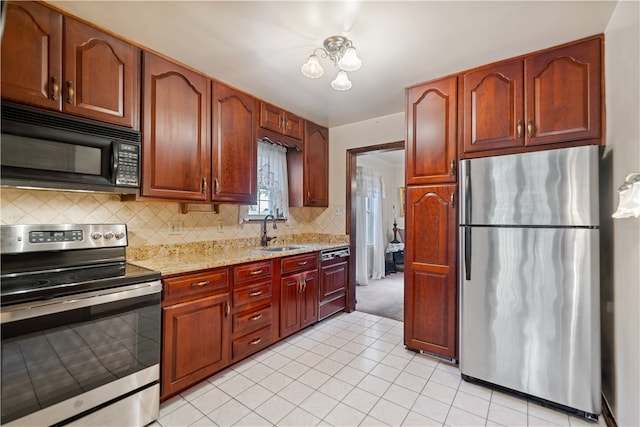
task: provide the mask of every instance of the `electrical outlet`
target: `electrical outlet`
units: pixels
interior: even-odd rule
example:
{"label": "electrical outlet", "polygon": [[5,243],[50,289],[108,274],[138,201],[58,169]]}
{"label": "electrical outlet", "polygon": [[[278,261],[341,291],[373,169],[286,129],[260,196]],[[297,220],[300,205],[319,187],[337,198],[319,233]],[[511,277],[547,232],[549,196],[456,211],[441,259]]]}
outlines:
{"label": "electrical outlet", "polygon": [[223,233],[224,224],[222,220],[219,220],[218,223],[218,231],[219,233]]}
{"label": "electrical outlet", "polygon": [[183,234],[183,222],[181,221],[171,221],[169,225],[169,234],[172,235],[178,235]]}

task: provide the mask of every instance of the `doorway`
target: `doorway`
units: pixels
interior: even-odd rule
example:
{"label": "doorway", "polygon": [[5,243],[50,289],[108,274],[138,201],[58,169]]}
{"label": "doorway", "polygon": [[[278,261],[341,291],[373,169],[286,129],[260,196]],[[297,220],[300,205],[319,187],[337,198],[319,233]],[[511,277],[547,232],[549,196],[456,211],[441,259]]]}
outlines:
{"label": "doorway", "polygon": [[[404,317],[404,282],[402,258],[404,219],[404,155],[404,141],[394,142],[347,150],[347,228],[350,233],[351,248],[349,290],[350,309],[375,314],[380,316],[402,321]],[[381,212],[382,218],[382,242],[376,239],[376,256],[378,260],[376,273],[372,275],[369,265],[373,252],[373,242],[368,242],[364,234],[375,234],[363,226],[369,213],[365,213],[364,202],[358,192],[357,174],[366,170],[380,174],[384,183],[384,198],[379,202],[382,206]],[[364,265],[369,268],[363,281]],[[380,267],[380,256],[384,256],[384,265]],[[385,272],[380,275],[380,268]],[[366,206],[374,205],[369,202]],[[397,253],[389,252],[394,249]],[[358,276],[356,273],[358,263]]]}

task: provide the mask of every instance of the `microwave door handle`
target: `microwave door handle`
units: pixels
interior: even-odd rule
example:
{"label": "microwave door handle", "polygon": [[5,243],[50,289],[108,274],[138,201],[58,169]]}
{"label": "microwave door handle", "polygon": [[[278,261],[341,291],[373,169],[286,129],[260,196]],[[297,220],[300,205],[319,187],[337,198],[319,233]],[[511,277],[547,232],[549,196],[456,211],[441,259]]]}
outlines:
{"label": "microwave door handle", "polygon": [[118,160],[119,156],[117,150],[118,152],[118,146],[116,142],[112,142],[111,159],[111,165],[110,176],[113,177],[113,180],[115,184],[118,167]]}

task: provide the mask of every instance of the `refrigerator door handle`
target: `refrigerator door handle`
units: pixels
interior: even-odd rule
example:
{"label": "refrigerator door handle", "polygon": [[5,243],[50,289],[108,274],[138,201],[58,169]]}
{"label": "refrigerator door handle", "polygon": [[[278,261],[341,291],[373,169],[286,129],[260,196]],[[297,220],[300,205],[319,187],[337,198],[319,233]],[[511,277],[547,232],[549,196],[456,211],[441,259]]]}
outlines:
{"label": "refrigerator door handle", "polygon": [[472,199],[472,192],[470,174],[470,166],[471,166],[469,161],[463,161],[463,177],[462,175],[463,182],[463,190],[462,197],[465,202],[460,204],[463,210],[462,215],[464,215],[463,224],[469,225],[471,221]]}
{"label": "refrigerator door handle", "polygon": [[467,226],[464,229],[464,257],[465,279],[467,281],[471,280],[471,227]]}

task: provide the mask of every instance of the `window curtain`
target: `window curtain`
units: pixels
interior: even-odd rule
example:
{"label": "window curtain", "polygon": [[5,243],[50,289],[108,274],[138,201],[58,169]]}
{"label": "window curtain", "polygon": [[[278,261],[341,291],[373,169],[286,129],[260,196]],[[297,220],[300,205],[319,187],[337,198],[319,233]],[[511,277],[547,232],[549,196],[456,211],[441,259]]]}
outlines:
{"label": "window curtain", "polygon": [[[385,196],[384,191],[384,184],[381,174],[369,168],[358,166],[356,172],[356,284],[367,285],[369,280],[368,269],[367,229],[372,226],[373,236],[373,254],[371,279],[379,279],[385,276],[385,254],[382,219],[382,200]],[[370,198],[371,215],[367,215],[366,207],[366,198]],[[369,225],[368,221],[373,221]]]}
{"label": "window curtain", "polygon": [[[258,140],[258,152],[257,177],[259,190],[265,190],[269,192],[269,208],[271,213],[278,218],[289,218],[289,209],[287,160],[286,155],[287,151],[285,147],[262,140]],[[240,206],[240,223],[248,219],[249,206]]]}

